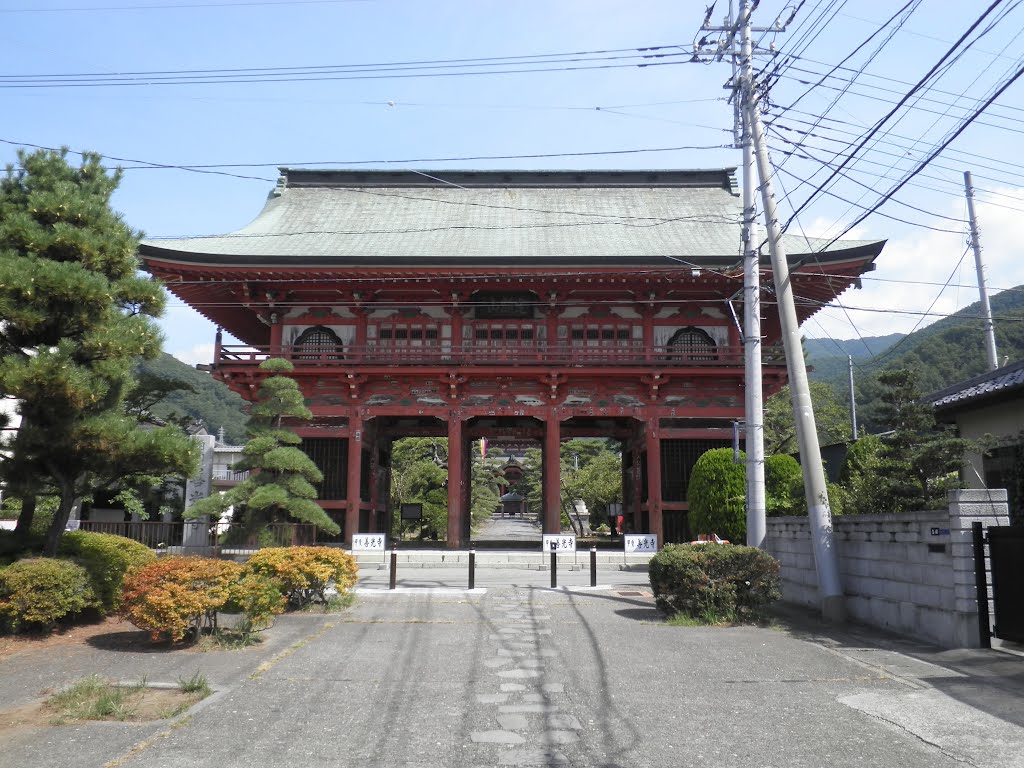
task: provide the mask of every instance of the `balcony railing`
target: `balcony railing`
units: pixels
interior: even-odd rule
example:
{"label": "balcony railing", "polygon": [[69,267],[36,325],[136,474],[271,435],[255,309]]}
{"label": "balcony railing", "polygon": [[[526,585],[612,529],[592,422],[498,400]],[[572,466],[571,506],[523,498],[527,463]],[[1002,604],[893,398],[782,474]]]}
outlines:
{"label": "balcony railing", "polygon": [[215,468],[212,469],[212,480],[219,481],[239,482],[248,479],[250,472],[247,470],[239,471],[223,468]]}
{"label": "balcony railing", "polygon": [[[595,365],[681,367],[743,365],[743,348],[739,347],[700,348],[580,345],[569,344],[549,345],[544,344],[487,346],[467,343],[460,346],[414,346],[378,345],[336,347],[256,347],[232,345],[220,345],[216,363],[221,366],[256,365],[270,357],[284,357],[297,366],[410,365],[546,365],[556,366]],[[785,360],[774,349],[765,349],[763,353],[764,363],[771,364]]]}

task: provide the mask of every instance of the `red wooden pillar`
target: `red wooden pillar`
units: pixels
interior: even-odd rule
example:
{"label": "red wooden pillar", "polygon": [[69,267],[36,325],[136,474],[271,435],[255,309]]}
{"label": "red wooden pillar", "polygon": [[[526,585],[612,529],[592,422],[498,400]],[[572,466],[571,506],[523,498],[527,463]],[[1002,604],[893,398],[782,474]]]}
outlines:
{"label": "red wooden pillar", "polygon": [[649,530],[639,532],[656,534],[659,546],[663,545],[662,475],[660,441],[660,437],[657,430],[657,418],[647,424],[645,431],[645,438],[647,457],[647,498]]}
{"label": "red wooden pillar", "polygon": [[361,467],[363,440],[363,427],[362,418],[354,411],[349,420],[349,435],[347,457],[347,505],[345,513],[345,528],[344,533],[346,546],[351,546],[352,535],[359,532],[360,509],[361,503]]}
{"label": "red wooden pillar", "polygon": [[362,359],[367,351],[367,342],[368,310],[361,306],[356,306],[352,310],[356,320],[354,339],[352,345],[355,348],[347,353],[350,358],[357,360]]}
{"label": "red wooden pillar", "polygon": [[464,518],[466,514],[465,500],[466,496],[465,459],[464,455],[463,424],[461,413],[453,409],[449,414],[448,431],[448,476],[447,485],[448,499],[447,544],[448,549],[461,549],[463,544]]}
{"label": "red wooden pillar", "polygon": [[270,348],[269,353],[271,357],[279,357],[283,356],[283,326],[277,313],[273,313],[271,317],[270,330]]}
{"label": "red wooden pillar", "polygon": [[560,421],[554,408],[551,408],[547,417],[543,451],[543,474],[542,478],[543,490],[542,494],[543,504],[542,518],[544,534],[558,534],[561,530],[561,508]]}
{"label": "red wooden pillar", "polygon": [[651,361],[654,356],[654,343],[653,320],[658,309],[652,304],[648,304],[640,307],[639,312],[641,316],[643,338],[642,343],[644,354],[645,361]]}

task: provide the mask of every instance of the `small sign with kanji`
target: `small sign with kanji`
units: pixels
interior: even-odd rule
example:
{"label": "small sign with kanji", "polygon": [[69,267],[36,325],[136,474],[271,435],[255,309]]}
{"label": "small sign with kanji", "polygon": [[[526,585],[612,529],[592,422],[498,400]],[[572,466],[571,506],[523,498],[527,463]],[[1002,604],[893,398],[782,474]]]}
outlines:
{"label": "small sign with kanji", "polygon": [[385,551],[387,542],[385,534],[354,534],[352,538],[352,551]]}
{"label": "small sign with kanji", "polygon": [[625,534],[624,541],[625,553],[656,553],[658,550],[657,539],[657,535],[653,534]]}
{"label": "small sign with kanji", "polygon": [[542,550],[545,552],[566,553],[576,553],[576,536],[561,534],[557,535],[543,534]]}

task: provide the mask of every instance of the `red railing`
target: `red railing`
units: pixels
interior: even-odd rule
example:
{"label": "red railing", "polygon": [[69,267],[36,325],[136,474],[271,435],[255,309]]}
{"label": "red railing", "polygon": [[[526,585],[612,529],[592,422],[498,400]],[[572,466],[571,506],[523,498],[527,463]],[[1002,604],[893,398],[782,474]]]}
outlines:
{"label": "red railing", "polygon": [[310,524],[298,524],[278,523],[270,525],[258,533],[250,533],[238,524],[230,523],[182,522],[116,522],[82,521],[78,525],[80,530],[118,535],[137,541],[154,550],[166,550],[170,552],[186,552],[204,549],[230,553],[252,551],[266,547],[285,546],[311,546],[317,544],[317,528]]}
{"label": "red railing", "polygon": [[[743,347],[719,347],[707,350],[685,349],[664,346],[650,347],[626,346],[548,345],[544,344],[488,346],[467,343],[461,346],[352,346],[333,348],[283,347],[220,345],[217,365],[256,365],[272,356],[286,358],[296,365],[337,366],[366,365],[559,365],[656,365],[660,367],[677,367],[743,365]],[[763,356],[766,363],[779,362],[771,349],[766,349]]]}

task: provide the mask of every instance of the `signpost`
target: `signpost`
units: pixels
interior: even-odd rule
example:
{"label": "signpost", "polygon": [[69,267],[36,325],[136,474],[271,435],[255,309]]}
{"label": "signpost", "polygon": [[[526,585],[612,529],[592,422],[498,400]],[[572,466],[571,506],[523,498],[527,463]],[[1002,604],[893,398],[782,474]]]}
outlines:
{"label": "signpost", "polygon": [[354,534],[352,538],[352,551],[378,551],[383,552],[386,550],[387,538],[385,534]]}
{"label": "signpost", "polygon": [[626,534],[624,537],[624,549],[625,553],[656,553],[658,550],[657,534]]}

